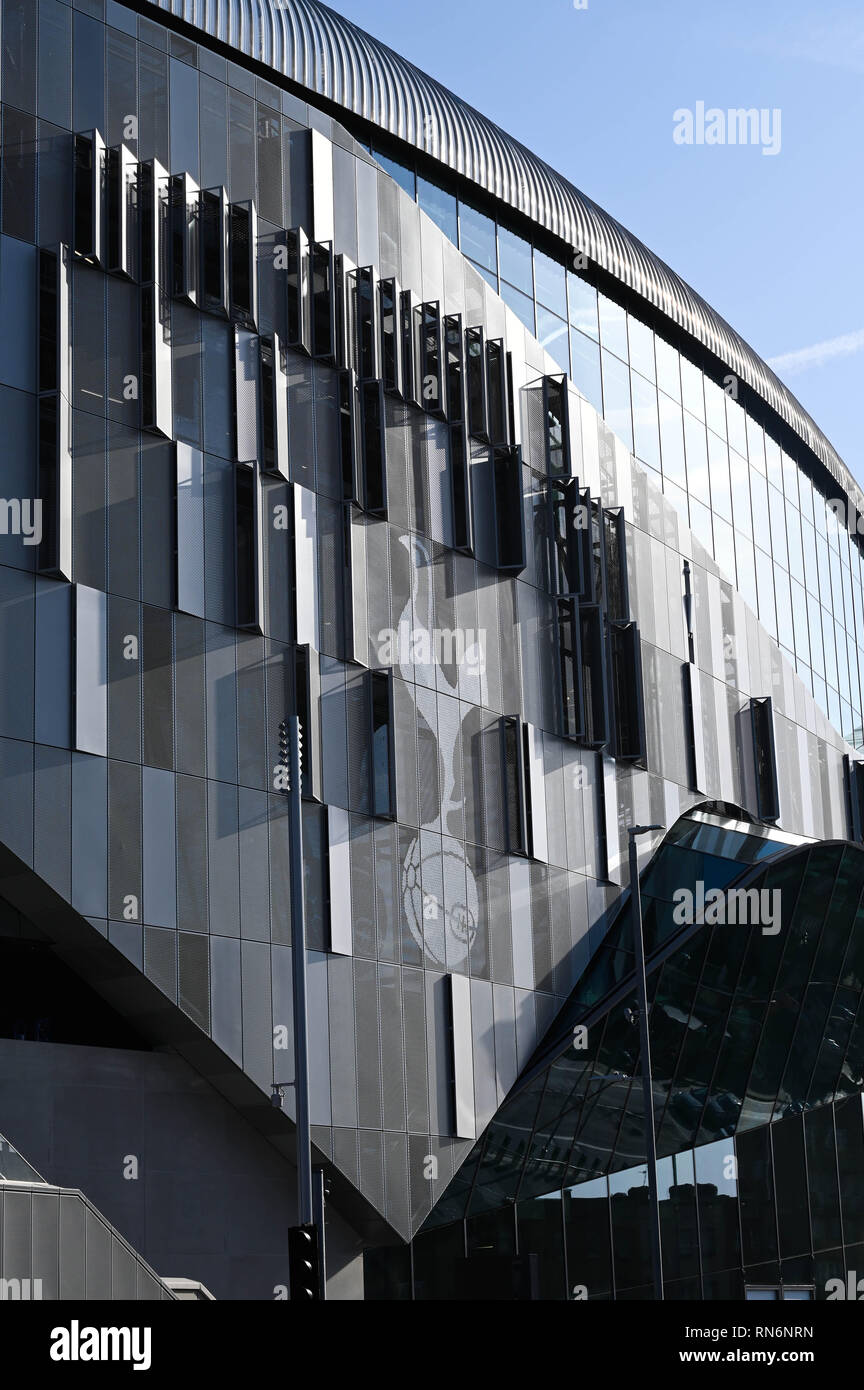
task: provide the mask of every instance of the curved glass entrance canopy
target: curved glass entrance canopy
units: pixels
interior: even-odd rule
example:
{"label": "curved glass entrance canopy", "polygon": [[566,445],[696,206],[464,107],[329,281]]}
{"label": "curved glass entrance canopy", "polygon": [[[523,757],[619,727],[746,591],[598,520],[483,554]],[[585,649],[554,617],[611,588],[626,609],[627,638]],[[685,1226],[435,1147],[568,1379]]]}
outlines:
{"label": "curved glass entrance canopy", "polygon": [[[703,811],[692,811],[677,822],[641,879],[658,1156],[664,1157],[840,1099],[864,1088],[864,849],[850,843],[810,842],[776,830]],[[426,1224],[437,1225],[634,1166],[645,1161],[637,1005],[629,895],[574,993],[530,1065]]]}

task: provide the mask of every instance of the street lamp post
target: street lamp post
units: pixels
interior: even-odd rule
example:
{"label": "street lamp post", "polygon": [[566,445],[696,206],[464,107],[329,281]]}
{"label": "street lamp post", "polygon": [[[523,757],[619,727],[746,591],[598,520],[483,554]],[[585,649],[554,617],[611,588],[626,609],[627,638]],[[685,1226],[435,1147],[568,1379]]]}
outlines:
{"label": "street lamp post", "polygon": [[640,826],[629,827],[629,865],[634,948],[634,958],[638,998],[641,1064],[646,1155],[649,1192],[649,1219],[653,1291],[655,1300],[663,1301],[662,1252],[658,1194],[655,1125],[650,1045],[644,938],[636,840],[637,836],[665,829],[661,825]]}

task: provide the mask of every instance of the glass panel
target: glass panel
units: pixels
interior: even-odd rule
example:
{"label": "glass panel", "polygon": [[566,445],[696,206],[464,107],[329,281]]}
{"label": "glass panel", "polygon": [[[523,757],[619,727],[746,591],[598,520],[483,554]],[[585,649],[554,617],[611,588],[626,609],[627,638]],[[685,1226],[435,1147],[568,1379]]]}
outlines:
{"label": "glass panel", "polygon": [[613,431],[625,444],[629,450],[633,450],[633,436],[630,391],[630,372],[624,364],[604,350],[602,354],[602,372],[603,376],[604,416]]}
{"label": "glass panel", "polygon": [[705,413],[704,390],[702,373],[688,360],[682,356],[680,360],[682,389],[682,402],[685,408],[700,420],[705,421]]}
{"label": "glass panel", "polygon": [[680,404],[682,398],[681,389],[680,361],[678,352],[658,336],[655,336],[655,351],[658,387]]}
{"label": "glass panel", "polygon": [[567,278],[568,286],[570,324],[596,340],[599,336],[599,326],[597,296],[596,290],[577,275],[569,271]]}
{"label": "glass panel", "polygon": [[585,1288],[589,1298],[610,1291],[612,1287],[610,1221],[606,1178],[601,1178],[572,1187],[563,1194],[566,1228],[568,1275],[571,1298],[576,1289]]}
{"label": "glass panel", "polygon": [[373,156],[378,163],[394,180],[401,187],[407,192],[412,199],[416,199],[416,182],[414,170],[404,165],[384,154],[379,150],[373,148]]}
{"label": "glass panel", "polygon": [[652,382],[656,382],[656,374],[654,350],[654,336],[653,331],[629,314],[628,317],[630,362],[633,368],[648,380]]}
{"label": "glass panel", "polygon": [[418,175],[417,182],[417,198],[421,208],[454,244],[458,243],[458,223],[456,198],[439,187]]}
{"label": "glass panel", "polygon": [[529,243],[503,227],[499,227],[499,236],[500,274],[503,280],[527,294],[533,296],[532,252]]}
{"label": "glass panel", "polygon": [[569,335],[567,323],[538,304],[537,311],[537,337],[541,344],[568,374],[570,370],[569,345]]}
{"label": "glass panel", "polygon": [[512,309],[533,335],[535,331],[535,307],[533,299],[513,288],[502,281],[500,291],[502,300]]}
{"label": "glass panel", "polygon": [[567,299],[565,270],[563,266],[544,253],[535,249],[534,258],[536,293],[537,301],[565,320],[567,316]]}
{"label": "glass panel", "polygon": [[603,408],[599,346],[574,328],[571,332],[571,372],[573,381],[577,387],[598,412],[602,413]]}
{"label": "glass panel", "polygon": [[467,204],[460,202],[459,207],[460,235],[460,250],[475,263],[493,272],[497,272],[496,229],[494,220],[484,215]]}
{"label": "glass panel", "polygon": [[600,336],[601,346],[606,350],[613,353],[622,361],[628,361],[627,315],[623,308],[599,292],[598,300],[600,323]]}
{"label": "glass panel", "polygon": [[633,416],[634,450],[635,455],[653,468],[660,470],[660,448],[657,397],[656,387],[634,371],[631,379]]}

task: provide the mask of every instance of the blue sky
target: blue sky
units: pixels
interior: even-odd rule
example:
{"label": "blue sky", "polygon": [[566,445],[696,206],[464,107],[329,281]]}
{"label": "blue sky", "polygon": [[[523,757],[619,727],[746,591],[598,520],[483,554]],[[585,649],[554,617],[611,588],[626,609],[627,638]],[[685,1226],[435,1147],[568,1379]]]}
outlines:
{"label": "blue sky", "polygon": [[[703,0],[589,0],[582,10],[571,0],[428,0],[336,0],[331,6],[412,60],[528,145],[622,222],[706,298],[781,376],[864,484],[864,153],[864,5],[861,0],[726,0],[722,7]],[[765,156],[759,146],[675,144],[673,114],[701,102],[708,108],[765,108],[782,112],[780,153]]]}

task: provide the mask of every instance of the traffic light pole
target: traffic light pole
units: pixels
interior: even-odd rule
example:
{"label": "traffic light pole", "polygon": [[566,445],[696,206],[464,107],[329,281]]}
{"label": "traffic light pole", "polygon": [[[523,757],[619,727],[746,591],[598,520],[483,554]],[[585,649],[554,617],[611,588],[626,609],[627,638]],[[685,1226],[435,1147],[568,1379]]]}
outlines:
{"label": "traffic light pole", "polygon": [[641,897],[639,878],[636,837],[652,831],[663,830],[662,825],[642,826],[629,826],[629,863],[634,954],[639,1014],[640,1047],[647,1174],[649,1191],[649,1221],[653,1293],[655,1301],[663,1301],[662,1251],[658,1192],[655,1123],[644,940]]}
{"label": "traffic light pole", "polygon": [[298,1221],[301,1226],[315,1225],[311,1145],[309,1090],[307,973],[301,784],[302,736],[298,717],[292,715],[283,726],[283,744],[287,737],[287,766],[288,770],[290,885],[295,1072],[296,1145],[298,1187]]}

